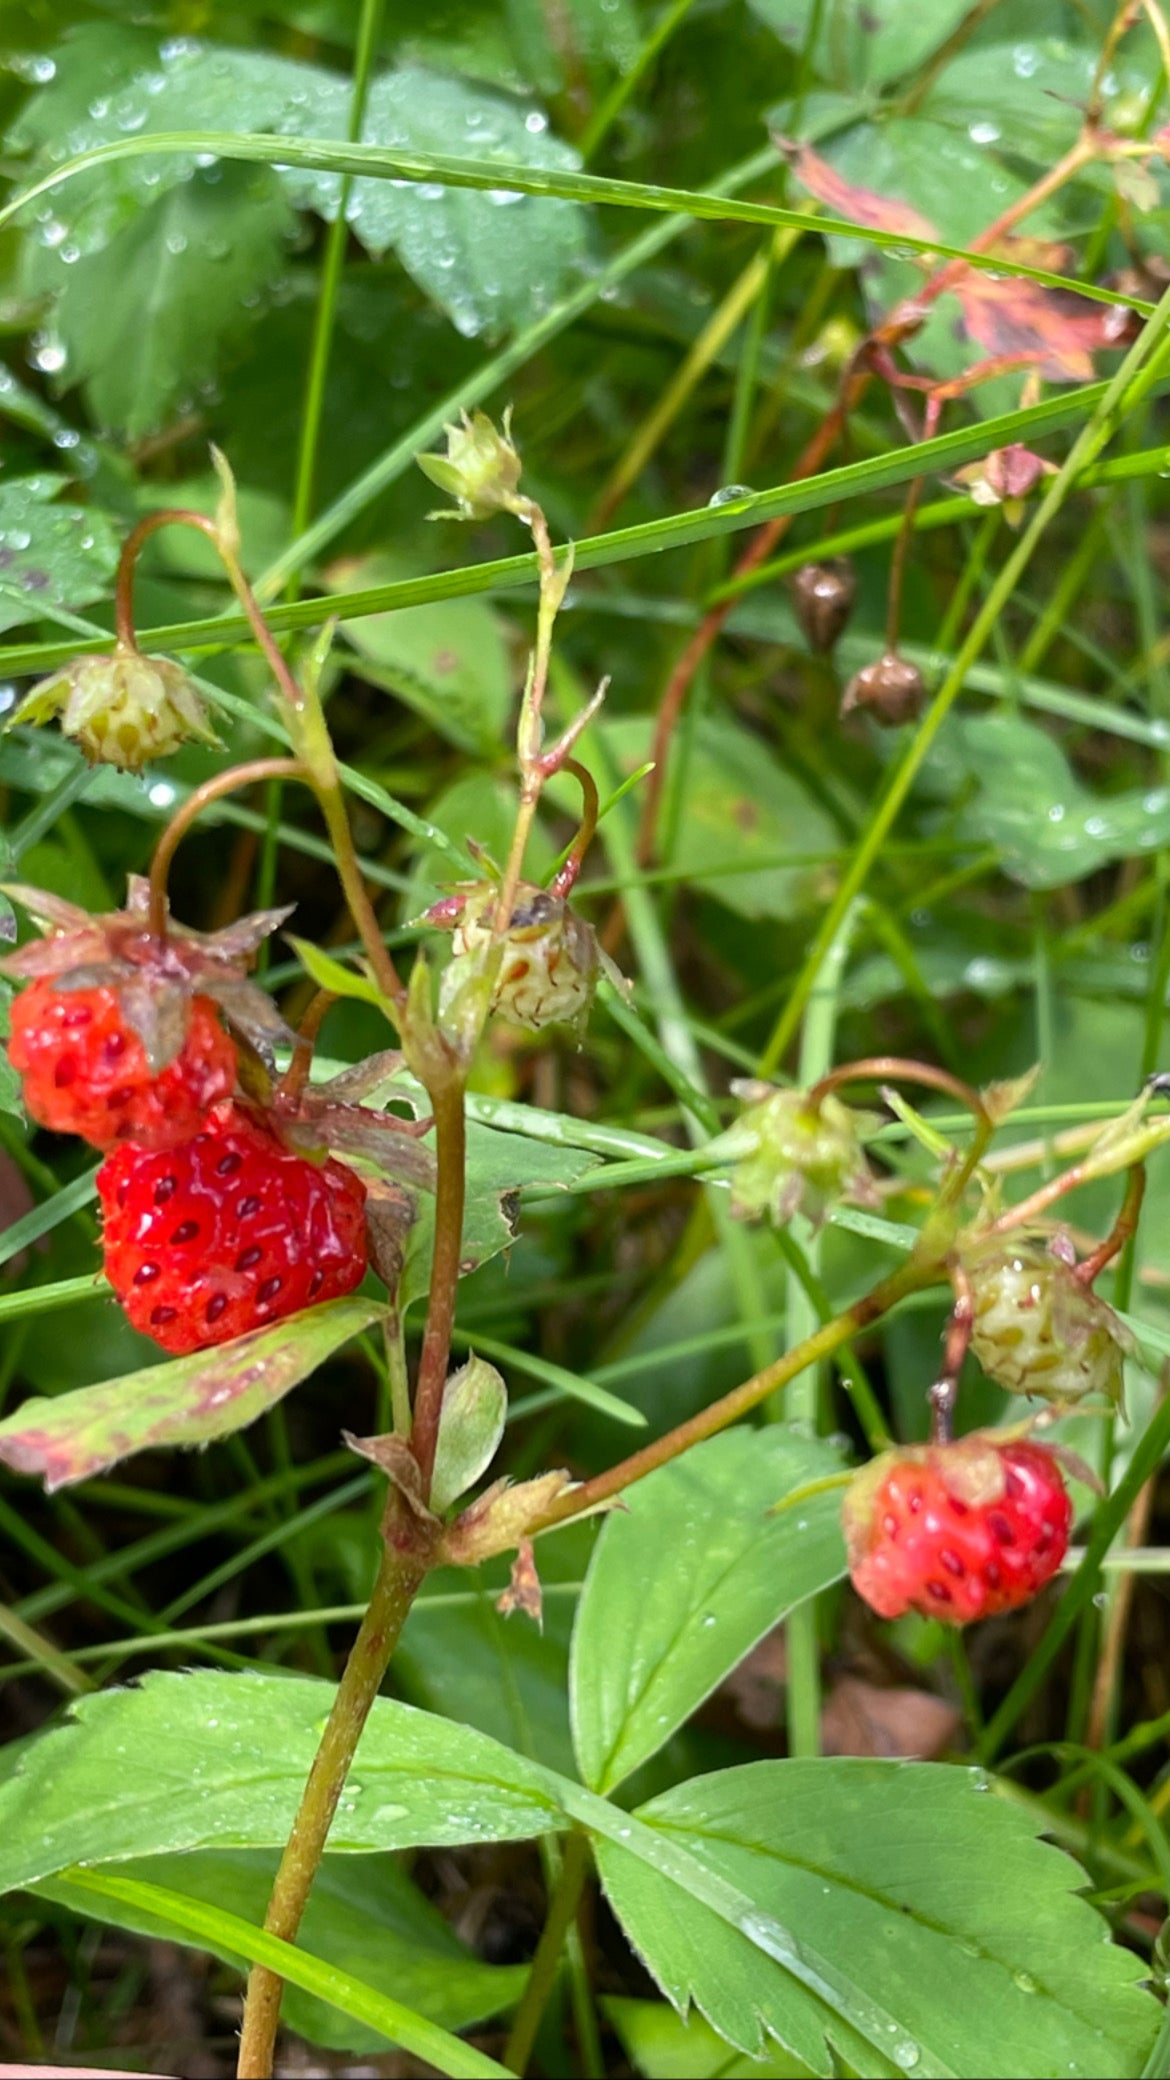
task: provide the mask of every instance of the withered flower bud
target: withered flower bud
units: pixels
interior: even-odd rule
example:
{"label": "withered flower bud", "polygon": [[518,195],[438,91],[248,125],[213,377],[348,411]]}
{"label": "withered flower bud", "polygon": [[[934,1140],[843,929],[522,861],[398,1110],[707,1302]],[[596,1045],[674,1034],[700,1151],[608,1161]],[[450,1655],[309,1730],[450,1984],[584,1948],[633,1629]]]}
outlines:
{"label": "withered flower bud", "polygon": [[847,684],[839,714],[843,717],[857,708],[863,708],[879,726],[892,727],[913,721],[921,711],[926,699],[925,682],[917,666],[893,652],[887,652],[876,661],[857,672]]}
{"label": "withered flower bud", "polygon": [[189,675],[175,661],[146,656],[130,644],[119,642],[110,654],[79,656],[33,687],[11,716],[10,723],[42,723],[57,716],[63,733],[76,741],[88,760],[137,773],[149,762],[169,756],[188,740],[214,746],[218,740],[209,725],[203,702]]}
{"label": "withered flower bud", "polygon": [[820,654],[830,654],[848,622],[856,594],[856,579],[853,567],[847,558],[839,557],[805,564],[796,571],[791,583],[796,614],[809,648]]}

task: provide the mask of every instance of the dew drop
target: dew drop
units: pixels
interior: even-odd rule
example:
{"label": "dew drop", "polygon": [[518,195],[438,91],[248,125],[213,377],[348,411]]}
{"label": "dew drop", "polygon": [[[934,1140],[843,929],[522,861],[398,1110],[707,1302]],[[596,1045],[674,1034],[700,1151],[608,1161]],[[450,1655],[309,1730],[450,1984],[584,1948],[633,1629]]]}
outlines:
{"label": "dew drop", "polygon": [[912,2039],[903,2039],[891,2047],[891,2056],[895,2064],[903,2071],[911,2071],[919,2063],[921,2054],[919,2046]]}
{"label": "dew drop", "polygon": [[713,493],[708,501],[708,508],[717,508],[754,495],[751,487],[738,484],[733,484],[719,488]]}

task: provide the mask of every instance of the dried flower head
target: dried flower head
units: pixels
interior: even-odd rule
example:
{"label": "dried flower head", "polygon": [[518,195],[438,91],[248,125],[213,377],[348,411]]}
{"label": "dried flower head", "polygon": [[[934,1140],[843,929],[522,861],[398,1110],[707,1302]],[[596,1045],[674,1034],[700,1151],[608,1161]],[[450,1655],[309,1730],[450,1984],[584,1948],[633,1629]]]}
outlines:
{"label": "dried flower head", "polygon": [[203,701],[189,675],[173,660],[146,656],[130,644],[119,642],[111,653],[77,657],[32,688],[12,714],[10,723],[41,723],[58,717],[63,734],[75,740],[89,760],[136,772],[150,762],[169,756],[188,740],[214,746],[218,741],[209,724]]}
{"label": "dried flower head", "polygon": [[803,634],[811,649],[821,654],[830,653],[848,622],[856,593],[856,579],[853,567],[847,558],[840,557],[804,564],[793,574],[792,589],[795,609]]}
{"label": "dried flower head", "polygon": [[213,1000],[238,1038],[267,1058],[275,1044],[290,1044],[293,1039],[272,1000],[246,974],[259,944],[290,914],[288,908],[255,913],[209,935],[170,924],[161,938],[151,928],[148,882],[132,876],[125,910],[96,916],[62,898],[24,885],[7,885],[5,891],[26,909],[45,934],[0,961],[0,972],[22,981],[51,977],[60,990],[107,988],[115,993],[123,1017],[141,1041],[152,1075],[158,1075],[181,1051],[188,1031],[191,1005],[196,996]]}
{"label": "dried flower head", "polygon": [[842,717],[858,708],[864,709],[882,727],[892,727],[915,720],[926,700],[925,682],[917,666],[893,652],[888,652],[873,663],[859,670],[848,683],[841,704],[840,713]]}

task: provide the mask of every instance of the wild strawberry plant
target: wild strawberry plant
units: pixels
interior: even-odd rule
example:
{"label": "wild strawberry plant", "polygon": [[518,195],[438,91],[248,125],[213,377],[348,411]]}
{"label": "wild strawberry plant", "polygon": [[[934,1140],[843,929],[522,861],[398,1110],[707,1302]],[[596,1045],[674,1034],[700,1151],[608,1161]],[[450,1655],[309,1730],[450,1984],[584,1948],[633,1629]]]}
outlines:
{"label": "wild strawberry plant", "polygon": [[[222,2067],[259,2080],[298,2054],[407,2052],[442,2073],[1155,2074],[1170,2071],[1160,1931],[1167,1892],[1158,1476],[1170,1445],[1166,1062],[1169,683],[1159,621],[1170,33],[1158,5],[808,5],[455,9],[408,24],[329,2],[281,12],[69,9],[21,21],[7,75],[6,321],[22,350],[0,382],[11,441],[0,497],[6,708],[4,1258],[2,1670],[19,1712],[0,1794],[0,1910],[16,1991],[0,2025],[35,2060],[50,2041],[33,1982],[78,1944],[160,1936],[209,1961],[239,2037]],[[78,1963],[54,2043],[113,2052],[119,2026]],[[457,523],[498,554],[461,565]]]}

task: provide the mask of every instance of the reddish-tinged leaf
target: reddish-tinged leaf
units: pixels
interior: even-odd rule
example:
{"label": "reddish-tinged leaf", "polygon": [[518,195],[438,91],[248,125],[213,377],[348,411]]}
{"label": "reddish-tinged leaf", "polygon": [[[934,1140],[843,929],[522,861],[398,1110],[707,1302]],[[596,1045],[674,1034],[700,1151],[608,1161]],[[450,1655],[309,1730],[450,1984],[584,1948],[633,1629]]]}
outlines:
{"label": "reddish-tinged leaf", "polygon": [[1055,473],[1055,465],[1031,451],[1021,443],[1013,443],[953,473],[952,482],[967,489],[975,503],[986,507],[1026,497],[1043,475]]}
{"label": "reddish-tinged leaf", "polygon": [[385,1303],[344,1297],[212,1350],[198,1353],[53,1398],[30,1400],[0,1424],[0,1460],[17,1472],[42,1477],[49,1492],[100,1473],[134,1453],[153,1447],[203,1444],[233,1432],[256,1420],[341,1346],[385,1314]]}
{"label": "reddish-tinged leaf", "polygon": [[[1029,279],[995,277],[969,269],[954,285],[969,336],[994,356],[1028,355],[1040,374],[1051,381],[1088,382],[1095,376],[1094,353],[1122,344],[1130,334],[1134,315],[1119,306],[1101,306],[1066,291],[1048,288]],[[1056,273],[1068,271],[1072,257],[1067,247],[1027,238],[1005,239],[996,251],[1009,269],[1014,260]]]}
{"label": "reddish-tinged leaf", "polygon": [[938,228],[908,203],[849,183],[827,162],[807,146],[801,146],[791,157],[792,170],[797,180],[835,215],[855,223],[897,235],[928,241],[939,240]]}

